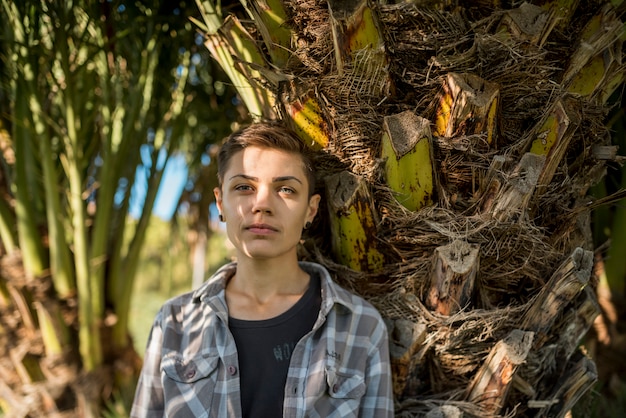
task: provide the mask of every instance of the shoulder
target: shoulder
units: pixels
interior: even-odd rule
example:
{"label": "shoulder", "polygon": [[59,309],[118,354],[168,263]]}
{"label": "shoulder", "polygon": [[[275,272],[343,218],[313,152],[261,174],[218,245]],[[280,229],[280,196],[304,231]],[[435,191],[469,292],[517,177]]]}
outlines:
{"label": "shoulder", "polygon": [[194,292],[190,291],[172,298],[163,303],[155,318],[154,325],[159,327],[164,330],[169,328],[170,330],[180,328],[183,324],[193,320],[201,314],[200,310],[197,303],[194,303]]}
{"label": "shoulder", "polygon": [[234,263],[228,263],[219,268],[212,276],[197,289],[191,293],[192,299],[197,300],[210,298],[216,296],[225,289],[227,281],[236,273],[237,264],[233,262]]}
{"label": "shoulder", "polygon": [[215,302],[220,300],[226,281],[232,274],[236,267],[234,263],[230,263],[223,266],[198,288],[179,295],[175,296],[163,303],[157,315],[156,321],[162,323],[165,327],[169,323],[180,323],[194,320],[197,316],[202,315],[203,309],[207,303],[214,310],[218,310],[219,303]]}

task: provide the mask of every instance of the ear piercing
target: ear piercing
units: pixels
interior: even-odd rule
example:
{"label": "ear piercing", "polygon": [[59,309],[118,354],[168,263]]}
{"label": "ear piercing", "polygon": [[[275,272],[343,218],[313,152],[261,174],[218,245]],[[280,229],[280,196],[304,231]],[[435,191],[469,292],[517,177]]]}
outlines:
{"label": "ear piercing", "polygon": [[225,222],[224,216],[220,213],[219,215],[219,219],[221,222]]}
{"label": "ear piercing", "polygon": [[310,224],[312,223],[307,221],[304,226],[304,228],[305,230],[310,228],[312,224]]}

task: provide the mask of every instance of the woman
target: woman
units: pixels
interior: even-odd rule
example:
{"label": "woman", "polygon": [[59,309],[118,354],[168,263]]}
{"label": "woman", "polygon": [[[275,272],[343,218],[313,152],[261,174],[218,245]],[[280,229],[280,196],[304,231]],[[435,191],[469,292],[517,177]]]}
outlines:
{"label": "woman", "polygon": [[309,227],[317,212],[320,196],[314,193],[315,177],[310,152],[293,132],[275,123],[258,123],[232,134],[223,145],[218,156],[219,187],[214,191],[221,220],[226,223],[227,234],[236,251],[236,262],[224,266],[197,290],[167,301],[157,315],[149,339],[131,416],[136,417],[369,417],[390,417],[394,415],[386,328],[378,312],[369,303],[334,284],[324,266],[314,263],[297,261],[297,248],[303,230]]}

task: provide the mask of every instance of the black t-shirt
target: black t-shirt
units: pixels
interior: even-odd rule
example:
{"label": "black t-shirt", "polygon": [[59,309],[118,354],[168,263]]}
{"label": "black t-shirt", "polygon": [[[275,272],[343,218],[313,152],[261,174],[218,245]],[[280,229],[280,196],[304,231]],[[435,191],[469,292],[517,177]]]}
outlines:
{"label": "black t-shirt", "polygon": [[311,330],[318,316],[321,304],[320,278],[312,274],[309,287],[301,298],[286,312],[274,318],[266,320],[252,321],[229,318],[229,327],[236,342],[240,372],[241,402],[243,418],[268,418],[281,417],[284,399],[284,390],[292,352],[299,340]]}

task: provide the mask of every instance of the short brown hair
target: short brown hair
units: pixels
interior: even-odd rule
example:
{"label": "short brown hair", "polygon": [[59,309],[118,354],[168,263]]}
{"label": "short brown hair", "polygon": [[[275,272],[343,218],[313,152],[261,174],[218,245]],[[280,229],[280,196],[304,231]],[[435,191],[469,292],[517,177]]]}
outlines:
{"label": "short brown hair", "polygon": [[301,157],[304,167],[304,171],[307,177],[309,189],[309,196],[313,195],[315,188],[315,171],[313,163],[313,150],[308,147],[292,130],[277,122],[259,122],[247,126],[233,133],[227,137],[221,147],[217,157],[218,167],[218,179],[221,186],[226,171],[231,158],[238,152],[249,146],[256,146],[265,148],[276,149],[296,154]]}

